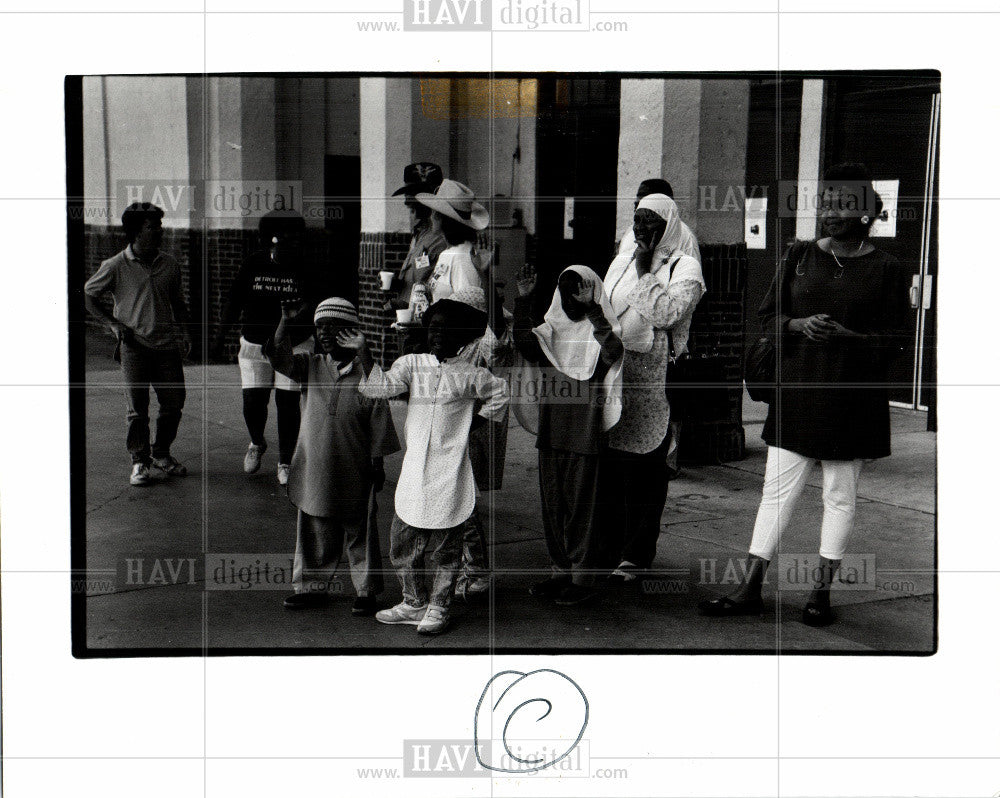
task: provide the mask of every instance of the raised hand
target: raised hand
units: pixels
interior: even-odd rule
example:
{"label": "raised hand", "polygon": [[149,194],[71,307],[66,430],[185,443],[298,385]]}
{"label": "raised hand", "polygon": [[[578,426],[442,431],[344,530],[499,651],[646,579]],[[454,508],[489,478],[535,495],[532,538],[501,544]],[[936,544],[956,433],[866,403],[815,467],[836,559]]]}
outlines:
{"label": "raised hand", "polygon": [[281,301],[281,307],[282,319],[286,321],[290,321],[296,318],[305,308],[305,303],[303,299],[298,299],[284,300]]}
{"label": "raised hand", "polygon": [[644,239],[637,239],[634,257],[634,261],[637,274],[640,278],[651,271],[654,250],[655,248],[651,242]]}
{"label": "raised hand", "polygon": [[534,291],[537,284],[537,275],[534,268],[531,265],[527,264],[518,271],[516,276],[518,292],[521,297],[528,296]]}
{"label": "raised hand", "polygon": [[582,279],[578,288],[572,295],[574,299],[584,307],[589,309],[596,304],[595,297],[595,284],[593,280],[586,279]]}
{"label": "raised hand", "polygon": [[336,343],[344,349],[355,351],[359,351],[364,348],[366,341],[364,334],[359,330],[354,328],[340,330],[336,336]]}

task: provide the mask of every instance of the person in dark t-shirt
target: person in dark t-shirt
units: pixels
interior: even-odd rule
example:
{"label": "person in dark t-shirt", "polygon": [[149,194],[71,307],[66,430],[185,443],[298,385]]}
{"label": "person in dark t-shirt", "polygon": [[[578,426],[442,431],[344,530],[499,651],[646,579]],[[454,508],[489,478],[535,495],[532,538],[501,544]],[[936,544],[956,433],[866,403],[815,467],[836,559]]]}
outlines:
{"label": "person in dark t-shirt", "polygon": [[247,257],[232,285],[212,351],[214,359],[221,357],[227,332],[238,320],[241,324],[239,360],[243,398],[243,414],[251,440],[244,459],[244,471],[250,475],[259,469],[267,444],[264,436],[272,387],[275,391],[279,451],[277,472],[279,484],[286,485],[300,423],[300,386],[282,374],[275,372],[263,351],[263,346],[273,335],[282,317],[281,306],[282,301],[305,303],[301,318],[288,326],[288,333],[295,352],[309,353],[313,351],[313,330],[310,322],[315,304],[315,289],[305,266],[302,251],[303,217],[291,211],[271,211],[261,218],[259,227],[261,248]]}

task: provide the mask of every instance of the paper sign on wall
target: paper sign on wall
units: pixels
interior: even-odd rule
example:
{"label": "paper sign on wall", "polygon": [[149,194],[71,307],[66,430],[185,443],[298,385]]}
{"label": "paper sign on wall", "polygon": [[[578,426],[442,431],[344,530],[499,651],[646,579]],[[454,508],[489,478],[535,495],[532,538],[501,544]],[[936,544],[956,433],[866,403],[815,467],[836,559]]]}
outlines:
{"label": "paper sign on wall", "polygon": [[896,224],[899,188],[899,180],[873,180],[872,185],[883,201],[883,213],[873,224],[870,231],[870,237],[896,237]]}
{"label": "paper sign on wall", "polygon": [[574,237],[572,223],[574,216],[574,197],[566,197],[564,201],[564,230],[563,235],[564,239],[571,239]]}
{"label": "paper sign on wall", "polygon": [[747,197],[745,203],[745,242],[748,249],[766,249],[766,221],[767,197]]}

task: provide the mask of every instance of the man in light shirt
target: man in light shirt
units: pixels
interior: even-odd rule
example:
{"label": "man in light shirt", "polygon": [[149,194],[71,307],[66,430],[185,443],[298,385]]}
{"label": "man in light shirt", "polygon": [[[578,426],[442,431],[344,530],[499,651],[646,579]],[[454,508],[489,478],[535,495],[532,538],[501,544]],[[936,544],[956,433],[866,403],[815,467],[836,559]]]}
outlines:
{"label": "man in light shirt", "polygon": [[[180,266],[173,257],[161,251],[163,210],[149,203],[133,203],[122,214],[122,225],[129,244],[125,249],[103,263],[84,286],[86,308],[96,317],[107,324],[118,340],[121,366],[126,389],[127,448],[132,459],[131,486],[151,485],[150,465],[170,476],[186,476],[187,469],[170,454],[170,447],[176,437],[185,398],[185,387],[182,363],[191,346],[186,326],[188,315],[182,295]],[[152,384],[159,403],[155,438],[151,447],[149,425],[149,389]],[[100,298],[108,292],[113,296],[114,306],[110,314],[100,303]]]}

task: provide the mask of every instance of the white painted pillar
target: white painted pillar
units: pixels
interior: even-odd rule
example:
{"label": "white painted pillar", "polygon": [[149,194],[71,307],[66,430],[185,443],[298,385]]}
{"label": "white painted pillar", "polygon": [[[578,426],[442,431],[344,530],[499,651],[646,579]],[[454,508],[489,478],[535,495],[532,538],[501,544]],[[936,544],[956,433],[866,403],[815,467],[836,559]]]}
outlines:
{"label": "white painted pillar", "polygon": [[409,228],[409,215],[401,199],[389,196],[402,184],[403,169],[411,161],[412,105],[410,79],[362,78],[360,82],[360,123],[362,222],[362,232],[407,232]]}
{"label": "white painted pillar", "polygon": [[815,199],[816,189],[820,175],[825,81],[821,79],[808,79],[803,81],[798,170],[797,176],[798,198],[796,213],[796,240],[812,240],[816,235],[818,212]]}
{"label": "white painted pillar", "polygon": [[632,223],[634,212],[634,200],[636,189],[642,180],[652,177],[660,177],[662,168],[665,89],[664,81],[659,79],[623,79],[621,83],[620,108],[620,134],[618,150],[618,166],[616,232],[616,239],[620,239]]}

